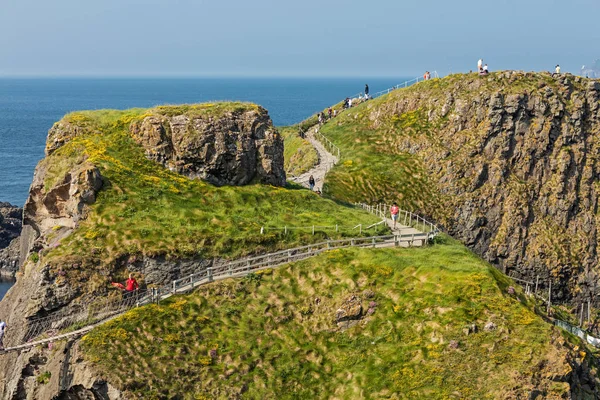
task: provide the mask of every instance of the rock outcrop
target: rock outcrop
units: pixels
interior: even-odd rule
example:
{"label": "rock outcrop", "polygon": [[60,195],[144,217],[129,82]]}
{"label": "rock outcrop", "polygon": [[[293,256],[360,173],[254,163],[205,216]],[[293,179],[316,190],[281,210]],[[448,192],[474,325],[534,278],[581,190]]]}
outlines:
{"label": "rock outcrop", "polygon": [[598,269],[598,214],[600,160],[600,82],[573,76],[527,73],[512,71],[481,77],[474,75],[449,77],[439,82],[421,84],[409,90],[394,93],[382,103],[374,103],[367,106],[373,128],[387,132],[386,146],[396,152],[413,154],[420,159],[428,175],[440,194],[440,202],[428,210],[420,210],[444,224],[450,233],[508,274],[534,281],[539,277],[544,286],[552,279],[554,299],[559,300],[594,299],[600,290],[597,283]]}
{"label": "rock outcrop", "polygon": [[87,210],[86,206],[93,204],[97,194],[103,186],[103,181],[99,169],[91,164],[85,163],[75,166],[72,170],[67,172],[57,184],[49,188],[45,186],[46,173],[45,164],[40,164],[36,170],[28,199],[25,204],[23,217],[25,225],[32,228],[41,236],[46,236],[49,232],[57,227],[65,227],[72,230],[81,219],[85,219]]}
{"label": "rock outcrop", "polygon": [[260,107],[234,110],[217,118],[205,115],[195,115],[189,112],[175,115],[157,112],[131,124],[130,130],[135,140],[146,149],[147,157],[164,165],[168,168],[191,178],[200,178],[216,185],[244,185],[254,181],[279,186],[285,186],[285,173],[283,169],[283,140],[274,128],[266,110]]}
{"label": "rock outcrop", "polygon": [[13,277],[18,269],[20,258],[20,247],[19,238],[22,228],[22,209],[7,203],[0,202],[0,276]]}

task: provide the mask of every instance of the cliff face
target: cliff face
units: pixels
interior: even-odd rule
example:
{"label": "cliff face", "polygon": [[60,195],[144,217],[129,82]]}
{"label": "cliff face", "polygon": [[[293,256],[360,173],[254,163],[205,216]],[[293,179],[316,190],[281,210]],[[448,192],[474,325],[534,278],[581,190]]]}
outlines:
{"label": "cliff face", "polygon": [[22,209],[7,203],[0,202],[0,275],[9,277],[13,277],[19,266],[19,237],[21,233],[22,225]]}
{"label": "cliff face", "polygon": [[[352,127],[370,138],[366,144],[357,136],[355,146],[367,146],[375,152],[418,160],[422,169],[409,178],[406,187],[410,188],[415,176],[426,176],[436,195],[420,210],[444,224],[451,234],[509,274],[535,281],[538,274],[542,282],[553,281],[554,297],[562,300],[574,298],[586,299],[597,292],[598,242],[598,186],[600,174],[600,82],[567,75],[553,77],[548,74],[505,72],[483,77],[475,75],[460,75],[422,83],[369,102],[356,111],[352,110],[326,133],[335,137],[341,126]],[[404,189],[398,191],[408,197],[427,197],[427,192],[412,193]]]}
{"label": "cliff face", "polygon": [[259,108],[256,110],[231,112],[226,118],[215,118],[208,116],[177,114],[160,111],[139,121],[132,123],[130,130],[135,140],[146,149],[147,157],[164,165],[168,168],[191,178],[200,178],[216,185],[244,185],[253,181],[285,187],[285,173],[283,169],[283,142],[273,127],[266,110]]}

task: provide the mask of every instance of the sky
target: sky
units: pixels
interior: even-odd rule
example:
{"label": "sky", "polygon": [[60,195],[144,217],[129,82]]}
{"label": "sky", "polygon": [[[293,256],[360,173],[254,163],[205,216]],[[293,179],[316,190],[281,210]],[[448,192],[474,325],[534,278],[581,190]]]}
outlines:
{"label": "sky", "polygon": [[564,71],[578,72],[583,64],[590,64],[600,56],[600,30],[596,23],[600,10],[600,0],[501,0],[497,1],[437,0],[424,1],[398,0],[144,0],[0,0],[0,76],[273,76],[288,77],[407,76],[435,70],[441,75],[475,69],[478,58],[483,58],[491,69],[550,70],[559,63]]}

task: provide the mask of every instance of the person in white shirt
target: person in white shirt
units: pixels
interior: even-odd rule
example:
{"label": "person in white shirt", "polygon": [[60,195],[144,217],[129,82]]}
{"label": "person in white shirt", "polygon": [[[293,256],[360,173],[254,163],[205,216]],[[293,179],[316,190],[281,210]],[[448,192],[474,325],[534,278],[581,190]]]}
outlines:
{"label": "person in white shirt", "polygon": [[560,74],[560,66],[558,65],[556,65],[555,70],[555,74]]}
{"label": "person in white shirt", "polygon": [[4,350],[4,346],[3,341],[7,325],[4,321],[0,321],[0,350]]}
{"label": "person in white shirt", "polygon": [[481,72],[482,70],[483,61],[484,60],[480,59],[478,61],[478,71]]}
{"label": "person in white shirt", "polygon": [[486,74],[490,71],[488,71],[488,66],[486,63],[483,68],[484,73]]}

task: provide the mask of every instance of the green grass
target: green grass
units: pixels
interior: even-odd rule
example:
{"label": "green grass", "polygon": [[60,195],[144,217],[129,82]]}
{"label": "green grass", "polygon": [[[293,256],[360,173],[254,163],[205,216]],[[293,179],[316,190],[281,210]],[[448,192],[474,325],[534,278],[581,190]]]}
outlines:
{"label": "green grass", "polygon": [[285,169],[287,176],[291,175],[298,176],[310,170],[318,161],[318,155],[316,151],[309,141],[298,136],[298,126],[290,126],[288,127],[277,128],[284,139],[284,149]]}
{"label": "green grass", "polygon": [[[358,235],[349,228],[361,223],[367,225],[379,221],[374,216],[320,197],[315,194],[297,187],[283,188],[255,184],[242,187],[216,187],[199,180],[190,180],[146,159],[143,149],[132,140],[128,129],[131,122],[156,113],[175,114],[190,111],[194,116],[206,109],[209,116],[217,116],[239,108],[256,106],[238,103],[199,106],[163,107],[151,110],[134,109],[125,111],[107,110],[69,114],[62,121],[82,127],[90,134],[79,135],[47,157],[43,162],[47,170],[48,188],[61,181],[73,165],[82,161],[96,165],[104,178],[105,183],[87,217],[71,235],[61,241],[58,247],[46,250],[42,253],[44,265],[49,263],[53,269],[62,268],[70,279],[86,283],[88,290],[103,288],[114,277],[113,273],[124,274],[120,260],[139,256],[192,257],[222,257],[233,258],[252,253],[258,253],[336,237]],[[317,231],[315,235],[308,231],[294,231],[285,235],[279,230],[260,235],[261,226],[300,226],[321,225],[330,226],[335,224],[348,228],[338,233]]]}
{"label": "green grass", "polygon": [[[444,237],[439,245],[418,249],[350,249],[328,252],[318,257],[249,276],[210,284],[189,295],[173,297],[159,304],[136,309],[86,335],[81,342],[85,357],[103,375],[134,398],[155,399],[173,398],[196,399],[200,398],[361,399],[365,398],[450,399],[526,398],[534,386],[549,397],[569,395],[569,385],[563,381],[571,370],[564,359],[572,345],[554,328],[533,312],[533,306],[518,289],[516,297],[506,294],[511,281],[456,242]],[[352,295],[359,296],[364,312],[375,302],[374,312],[346,330],[339,329],[334,320],[337,309]],[[467,335],[463,329],[472,324],[478,325],[479,332]],[[482,328],[490,320],[498,326],[489,333]],[[458,341],[458,350],[448,347],[451,340]]]}
{"label": "green grass", "polygon": [[399,153],[385,140],[389,133],[372,127],[368,114],[372,105],[379,101],[379,99],[366,102],[345,111],[335,119],[322,127],[321,132],[341,149],[342,160],[327,176],[323,190],[328,196],[350,202],[385,203],[397,202],[403,208],[411,210],[431,208],[435,203],[437,194],[420,159],[416,156],[404,153]]}

